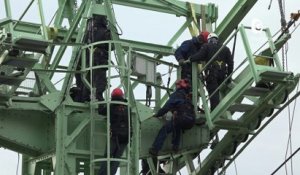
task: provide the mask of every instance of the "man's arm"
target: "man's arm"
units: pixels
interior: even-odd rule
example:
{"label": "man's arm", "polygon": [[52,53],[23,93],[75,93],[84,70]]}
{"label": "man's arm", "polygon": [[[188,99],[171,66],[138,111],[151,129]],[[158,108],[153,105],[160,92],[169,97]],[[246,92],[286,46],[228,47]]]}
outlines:
{"label": "man's arm", "polygon": [[175,95],[176,91],[175,93],[171,94],[171,96],[170,96],[168,101],[165,104],[154,116],[154,117],[158,117],[162,116],[172,109],[179,103],[180,103],[180,98],[179,100],[176,94]]}
{"label": "man's arm", "polygon": [[205,44],[203,45],[202,45],[201,49],[195,54],[193,55],[189,58],[190,62],[205,61],[208,54],[208,46],[209,45]]}
{"label": "man's arm", "polygon": [[185,58],[187,54],[188,53],[191,46],[189,45],[191,44],[189,40],[185,41],[181,44],[180,48],[179,46],[175,52],[175,57],[178,62],[180,59],[186,60],[188,58]]}

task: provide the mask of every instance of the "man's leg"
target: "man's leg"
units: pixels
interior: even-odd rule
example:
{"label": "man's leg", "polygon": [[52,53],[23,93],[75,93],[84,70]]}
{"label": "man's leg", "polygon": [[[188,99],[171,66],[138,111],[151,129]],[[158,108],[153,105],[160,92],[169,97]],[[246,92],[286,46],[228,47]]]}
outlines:
{"label": "man's leg", "polygon": [[[99,101],[104,101],[103,94],[106,89],[107,85],[107,78],[106,74],[107,68],[96,68],[98,69],[94,69],[93,73],[94,85],[96,88],[96,99]],[[107,65],[108,63],[108,53],[105,49],[101,49],[97,48],[94,53],[94,65],[96,66],[103,65]],[[104,106],[105,105],[99,105],[98,110],[100,112],[103,110]]]}
{"label": "man's leg", "polygon": [[212,80],[207,81],[207,90],[209,94],[210,98],[210,102],[211,106],[210,107],[212,112],[217,105],[218,105],[219,101],[219,94],[218,90],[217,92],[214,92],[218,87],[217,79],[215,78],[210,79]]}
{"label": "man's leg", "polygon": [[[85,102],[87,101],[88,103],[90,100],[90,94],[91,96],[90,91],[89,87],[86,87],[84,84],[83,86],[82,91],[82,101]],[[90,81],[90,73],[87,73],[86,78],[88,81],[89,83]]]}
{"label": "man's leg", "polygon": [[[124,154],[123,153],[127,146],[127,143],[119,143],[118,146],[119,144],[118,148],[117,146],[112,156],[114,158],[122,158],[120,157]],[[120,161],[112,161],[111,164],[111,173],[112,175],[116,173],[118,168],[120,164]]]}
{"label": "man's leg", "polygon": [[172,140],[173,148],[172,147],[173,151],[177,152],[179,148],[181,133],[181,128],[179,124],[175,124],[173,128]]}
{"label": "man's leg", "polygon": [[106,70],[104,69],[98,69],[100,70],[95,70],[94,75],[94,82],[96,89],[96,98],[98,101],[102,101],[104,100],[103,95],[103,93],[106,89],[107,85]]}
{"label": "man's leg", "polygon": [[[115,137],[112,137],[110,140],[110,157],[113,157],[113,154],[116,152],[118,145],[117,141]],[[107,161],[104,161],[100,163],[100,169],[98,175],[107,175]],[[107,157],[107,148],[106,148],[104,156]],[[111,168],[109,169],[112,169],[112,163],[114,162],[111,162],[110,165]],[[112,175],[112,172],[111,173]]]}
{"label": "man's leg", "polygon": [[151,150],[157,153],[160,149],[161,149],[166,138],[168,134],[172,132],[173,128],[173,121],[171,120],[172,121],[168,121],[160,130],[157,136],[154,141],[151,149],[153,149]]}

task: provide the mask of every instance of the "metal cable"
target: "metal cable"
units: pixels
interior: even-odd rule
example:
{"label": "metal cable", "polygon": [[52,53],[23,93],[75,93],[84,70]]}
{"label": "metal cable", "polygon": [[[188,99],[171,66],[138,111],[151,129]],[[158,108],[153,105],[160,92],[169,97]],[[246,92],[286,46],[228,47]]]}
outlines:
{"label": "metal cable", "polygon": [[270,0],[269,7],[268,5],[268,10],[270,10],[272,4],[272,0]]}
{"label": "metal cable", "polygon": [[285,50],[285,58],[286,58],[285,63],[286,65],[285,64],[286,70],[287,72],[288,70],[288,61],[287,54],[289,49],[288,44],[288,42],[286,42],[285,46],[284,44]]}
{"label": "metal cable", "polygon": [[290,158],[291,159],[300,149],[300,146],[296,151],[295,150],[291,156],[289,156],[289,158],[284,161],[278,168],[271,173],[271,175],[274,175],[282,166],[286,164],[287,160],[288,162]]}
{"label": "metal cable", "polygon": [[[118,21],[115,22],[116,26],[112,23],[111,23],[112,22],[108,20],[109,24],[110,22],[115,30],[115,33],[118,35],[123,35],[123,33],[122,29],[117,22]],[[111,3],[111,8],[113,13],[115,14],[114,8],[112,4]],[[120,30],[120,34],[118,31],[118,27]]]}
{"label": "metal cable", "polygon": [[[288,104],[288,112],[289,116],[288,114],[289,122],[289,132],[287,146],[285,155],[285,159],[287,158],[289,147],[290,149],[290,156],[292,153],[292,139],[291,135],[293,123],[295,115],[296,106],[297,102],[297,99],[295,99],[295,102],[293,107],[292,118],[290,116],[290,107]],[[291,171],[292,175],[293,175],[293,161],[291,158]],[[296,92],[299,92],[299,83],[298,83]],[[285,165],[286,175],[287,173],[287,166]]]}
{"label": "metal cable", "polygon": [[20,156],[18,152],[18,156],[17,160],[18,158],[17,162],[16,175],[18,175],[19,165],[19,158]]}
{"label": "metal cable", "polygon": [[48,24],[49,27],[50,25],[53,21],[58,12],[58,8],[52,17],[49,23]]}
{"label": "metal cable", "polygon": [[[288,135],[288,139],[286,147],[285,158],[285,160],[288,154],[289,147],[291,144],[290,134],[291,128],[291,120],[290,109],[290,105],[287,106],[288,112],[288,124],[289,130]],[[288,175],[288,168],[286,164],[285,165],[285,175]],[[288,99],[289,101],[289,98]]]}
{"label": "metal cable", "polygon": [[281,49],[282,53],[282,66],[284,72],[285,70],[285,47],[282,47],[282,51]]}
{"label": "metal cable", "polygon": [[236,161],[234,159],[233,163],[234,161],[234,166],[236,175],[238,175],[237,166],[236,165]]}

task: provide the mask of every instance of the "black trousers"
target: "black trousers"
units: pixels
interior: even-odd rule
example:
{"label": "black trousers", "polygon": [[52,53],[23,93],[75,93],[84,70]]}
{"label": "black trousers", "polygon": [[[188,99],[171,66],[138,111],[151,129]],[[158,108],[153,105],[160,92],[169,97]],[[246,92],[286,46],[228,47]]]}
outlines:
{"label": "black trousers", "polygon": [[[121,158],[122,155],[127,146],[128,142],[120,142],[118,138],[119,137],[111,137],[110,142],[110,157],[113,158]],[[110,164],[110,171],[111,175],[113,175],[116,173],[120,163],[119,161],[111,161]],[[107,175],[107,161],[103,161],[102,163],[101,161],[100,169],[98,175]],[[106,148],[105,155],[106,157],[107,155],[107,150]]]}
{"label": "black trousers", "polygon": [[216,88],[217,90],[218,88],[226,78],[226,71],[220,70],[219,71],[213,70],[215,71],[210,71],[206,79],[207,90],[210,97],[210,107],[212,112],[219,103],[220,99],[219,94],[219,90],[215,92]]}
{"label": "black trousers", "polygon": [[[107,68],[98,68],[92,70],[93,86],[94,87],[96,88],[96,98],[98,101],[102,101],[104,100],[103,96],[103,92],[104,92],[107,86],[107,79],[106,74]],[[100,49],[96,48],[93,54],[93,66],[106,65],[108,64],[108,52],[104,49]],[[83,89],[83,93],[82,95],[83,101],[90,101],[90,92],[89,88],[84,86]],[[90,63],[89,54],[88,52],[87,55],[86,59],[87,59],[86,67],[90,67]],[[90,71],[89,71],[86,78],[90,83]]]}

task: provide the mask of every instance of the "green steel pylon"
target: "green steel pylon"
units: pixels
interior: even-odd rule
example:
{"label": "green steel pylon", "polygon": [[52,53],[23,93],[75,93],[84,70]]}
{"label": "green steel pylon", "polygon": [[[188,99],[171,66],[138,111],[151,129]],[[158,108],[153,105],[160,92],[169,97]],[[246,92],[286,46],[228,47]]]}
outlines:
{"label": "green steel pylon", "polygon": [[[195,32],[198,28],[202,30],[211,30],[218,17],[217,7],[213,4],[202,5],[173,0],[87,0],[79,3],[75,0],[58,0],[58,6],[53,25],[48,26],[45,21],[45,8],[41,0],[31,0],[19,19],[12,19],[14,1],[4,0],[4,6],[0,8],[6,12],[6,18],[0,20],[0,146],[16,151],[23,154],[22,175],[47,175],[53,172],[57,175],[73,175],[79,173],[93,175],[99,168],[99,161],[109,161],[114,159],[103,156],[107,144],[109,148],[109,121],[95,112],[99,101],[93,100],[89,103],[79,103],[72,100],[69,92],[74,80],[74,73],[86,75],[88,71],[102,67],[86,65],[84,59],[90,59],[85,54],[86,49],[92,50],[95,45],[109,43],[109,64],[104,66],[108,68],[107,78],[109,85],[123,87],[126,93],[128,104],[132,110],[132,122],[133,136],[123,157],[116,161],[121,161],[120,170],[121,174],[139,174],[140,164],[140,159],[147,159],[152,173],[157,174],[155,166],[148,151],[158,131],[165,122],[149,117],[163,105],[172,89],[162,85],[162,75],[157,72],[157,65],[180,70],[179,65],[159,59],[174,54],[174,50],[172,46],[184,31],[188,28]],[[240,26],[239,30],[230,35],[246,14],[254,5],[258,1],[252,0],[239,0],[221,23],[217,27],[215,32],[219,34],[221,40],[227,44],[236,33],[241,33],[247,55],[246,68],[238,71],[230,87],[221,90],[221,102],[214,111],[210,112],[203,82],[198,78],[199,72],[195,63],[193,67],[193,101],[197,106],[204,105],[205,114],[197,112],[197,120],[207,119],[206,125],[198,125],[183,134],[181,150],[175,154],[171,152],[171,138],[168,138],[157,160],[167,162],[169,174],[175,174],[183,167],[187,168],[189,174],[213,174],[217,169],[226,167],[238,153],[236,151],[244,141],[251,141],[252,137],[258,134],[260,123],[284,102],[287,95],[292,92],[298,82],[299,76],[282,70],[276,53],[288,39],[288,35],[283,35],[281,40],[273,43],[269,29],[264,29],[270,49],[268,54],[255,55],[251,50],[244,26]],[[186,21],[178,30],[166,45],[161,45],[145,42],[122,39],[118,34],[115,14],[113,8],[114,4],[186,17]],[[83,38],[86,31],[87,20],[91,18],[94,14],[107,16],[113,40],[87,44],[83,43]],[[193,161],[203,150],[208,149],[209,144],[213,139],[216,145],[200,165],[195,166]],[[38,11],[39,23],[25,22],[22,17],[35,5]],[[141,98],[140,86],[146,86],[155,91],[155,98]],[[258,65],[254,59],[259,56],[274,59],[275,66]],[[260,83],[272,83],[272,89],[255,87]],[[106,106],[110,104],[109,95],[110,87],[104,93]],[[214,140],[220,130],[225,130],[225,136],[218,140]],[[236,112],[241,112],[242,116],[237,119],[231,118]],[[61,66],[66,56],[69,58],[68,66]],[[79,60],[84,66],[80,71],[76,68]],[[85,83],[93,93],[93,86],[85,79]],[[251,100],[251,104],[242,104],[243,99]],[[71,54],[67,51],[68,46],[73,48]],[[69,26],[63,27],[63,21],[67,21]],[[150,105],[143,104],[147,99]],[[62,82],[60,87],[56,83]],[[58,80],[60,74],[62,79]]]}

